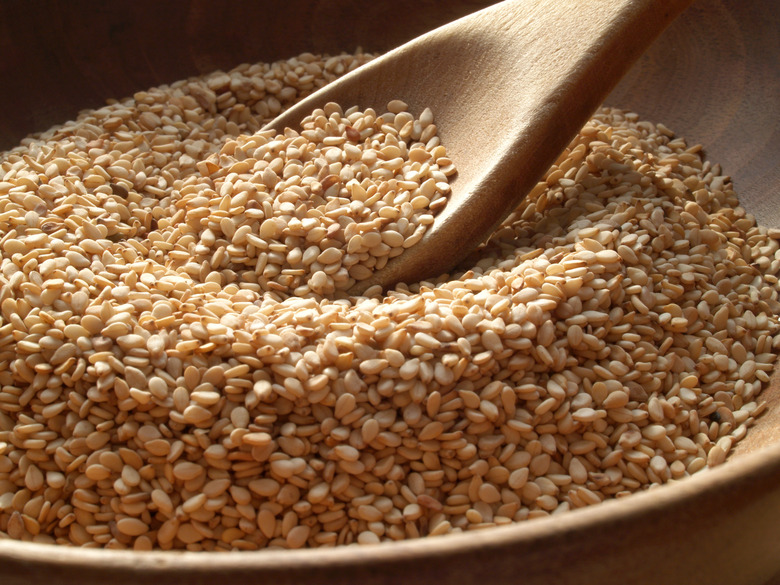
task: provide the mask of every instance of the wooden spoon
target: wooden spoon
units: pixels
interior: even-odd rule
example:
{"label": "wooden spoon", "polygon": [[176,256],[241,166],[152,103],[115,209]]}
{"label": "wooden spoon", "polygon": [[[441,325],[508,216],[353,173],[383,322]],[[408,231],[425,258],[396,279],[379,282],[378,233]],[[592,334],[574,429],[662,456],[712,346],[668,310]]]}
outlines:
{"label": "wooden spoon", "polygon": [[351,291],[357,295],[372,285],[388,286],[438,276],[452,268],[485,239],[533,187],[633,63],[677,15],[693,0],[507,0],[429,32],[357,69],[305,99],[266,126],[281,133],[286,127],[297,128],[305,115],[331,101],[346,107],[357,106],[385,112],[388,101],[401,98],[416,115],[429,106],[433,111],[440,136],[458,170],[449,202],[420,242],[392,260],[369,279],[359,282]]}

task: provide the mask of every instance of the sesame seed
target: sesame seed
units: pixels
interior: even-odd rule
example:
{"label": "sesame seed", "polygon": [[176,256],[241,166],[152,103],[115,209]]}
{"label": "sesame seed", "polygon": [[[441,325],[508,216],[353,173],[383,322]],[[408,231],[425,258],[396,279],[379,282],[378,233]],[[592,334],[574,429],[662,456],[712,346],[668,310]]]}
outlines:
{"label": "sesame seed", "polygon": [[283,62],[253,64],[145,91],[89,112],[0,155],[0,361],[8,366],[0,373],[0,523],[12,539],[45,538],[78,546],[204,550],[245,550],[377,543],[527,521],[630,494],[722,464],[767,405],[760,398],[780,348],[777,234],[760,226],[740,207],[729,177],[665,128],[616,109],[600,108],[520,206],[471,257],[445,278],[349,297],[350,287],[420,240],[447,201],[457,171],[428,108],[417,115],[400,99],[388,103],[386,112],[329,104],[306,117],[300,131],[276,135],[259,129],[283,107],[372,57],[364,54],[328,57],[306,54]]}

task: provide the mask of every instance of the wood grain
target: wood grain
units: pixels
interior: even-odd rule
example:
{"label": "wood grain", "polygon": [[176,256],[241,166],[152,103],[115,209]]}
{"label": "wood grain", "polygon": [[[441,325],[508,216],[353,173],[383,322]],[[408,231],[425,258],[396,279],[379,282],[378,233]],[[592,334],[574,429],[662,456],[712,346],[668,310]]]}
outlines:
{"label": "wood grain", "polygon": [[284,59],[305,51],[335,53],[362,48],[372,51],[385,51],[435,27],[488,4],[474,1],[440,2],[429,0],[402,0],[366,3],[357,1],[301,0],[238,2],[222,0],[173,0],[162,2],[151,0],[114,0],[110,2],[29,0],[0,3],[0,113],[0,149],[8,148],[30,132],[39,131],[74,117],[81,109],[101,106],[107,98],[123,98],[138,90],[219,69],[228,69],[240,63]]}
{"label": "wood grain", "polygon": [[705,0],[694,3],[683,17],[671,25],[664,35],[636,65],[607,100],[608,104],[635,110],[650,120],[662,122],[692,143],[703,143],[708,159],[722,164],[724,172],[732,176],[743,205],[765,225],[780,228],[780,65],[780,12],[774,0]]}
{"label": "wood grain", "polygon": [[[726,465],[691,480],[560,517],[472,534],[360,549],[211,555],[85,551],[0,541],[0,563],[3,585],[60,583],[103,584],[245,582],[376,585],[390,583],[592,584],[759,585],[780,572],[780,432],[777,381],[768,395],[772,406]],[[7,148],[26,134],[75,116],[81,108],[99,106],[107,97],[122,97],[139,89],[247,61],[281,58],[303,51],[386,50],[440,24],[490,3],[465,0],[370,2],[355,0],[291,0],[276,2],[114,0],[106,3],[78,0],[66,3],[35,1],[0,3],[0,148]],[[630,108],[705,146],[707,154],[733,176],[746,207],[768,225],[780,226],[780,16],[776,0],[697,0],[637,64],[607,101],[612,105]]]}

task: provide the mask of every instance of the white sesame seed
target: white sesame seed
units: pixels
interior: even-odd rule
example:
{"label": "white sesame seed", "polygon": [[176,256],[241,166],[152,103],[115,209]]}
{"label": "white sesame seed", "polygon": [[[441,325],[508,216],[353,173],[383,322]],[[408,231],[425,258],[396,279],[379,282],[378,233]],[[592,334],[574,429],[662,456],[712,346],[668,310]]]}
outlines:
{"label": "white sesame seed", "polygon": [[[416,118],[401,101],[390,102],[387,113],[329,104],[306,119],[302,131],[275,136],[258,128],[286,104],[371,57],[303,55],[277,64],[255,64],[143,92],[67,123],[0,155],[0,201],[4,221],[0,239],[0,361],[12,365],[0,374],[0,521],[11,538],[43,537],[82,546],[109,546],[214,550],[365,544],[476,529],[560,513],[684,477],[723,462],[766,405],[756,399],[773,368],[779,346],[777,235],[761,228],[739,206],[730,181],[667,130],[615,109],[600,109],[528,197],[474,255],[447,278],[349,298],[344,291],[420,240],[449,194],[455,168],[427,108]],[[63,495],[46,511],[51,491]]]}

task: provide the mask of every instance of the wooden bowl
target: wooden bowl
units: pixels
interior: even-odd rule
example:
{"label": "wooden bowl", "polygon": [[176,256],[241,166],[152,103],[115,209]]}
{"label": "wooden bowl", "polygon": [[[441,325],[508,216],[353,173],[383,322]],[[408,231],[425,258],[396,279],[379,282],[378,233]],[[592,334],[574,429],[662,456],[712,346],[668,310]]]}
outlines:
{"label": "wooden bowl", "polygon": [[[158,584],[221,582],[407,584],[631,584],[650,583],[747,585],[765,583],[780,571],[780,432],[778,400],[780,377],[777,372],[764,396],[770,407],[725,465],[676,484],[559,516],[479,532],[366,547],[282,552],[212,553],[145,553],[78,549],[0,540],[0,570],[4,585],[47,583],[126,584],[149,581]],[[368,3],[357,0],[289,0],[282,2],[251,3],[204,0],[188,2],[116,1],[101,4],[81,0],[67,3],[5,3],[0,24],[0,149],[12,146],[26,134],[74,117],[80,109],[98,106],[108,97],[122,97],[136,90],[244,62],[287,58],[303,51],[386,50],[429,29],[490,3],[483,0],[402,0]],[[766,225],[780,228],[780,16],[775,0],[698,0],[650,50],[608,100],[608,104],[635,110],[648,119],[662,122],[693,143],[702,142],[709,157],[732,175],[746,208]]]}

